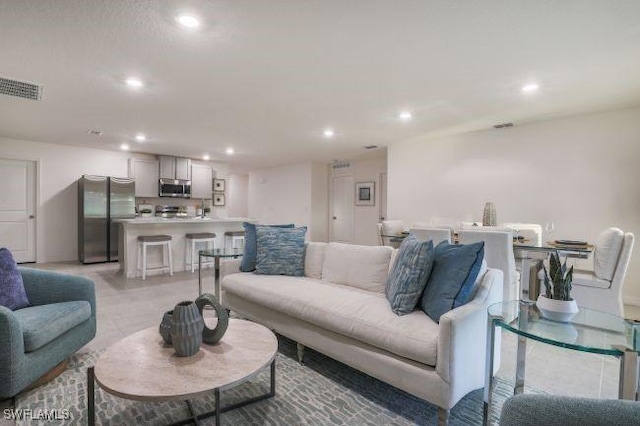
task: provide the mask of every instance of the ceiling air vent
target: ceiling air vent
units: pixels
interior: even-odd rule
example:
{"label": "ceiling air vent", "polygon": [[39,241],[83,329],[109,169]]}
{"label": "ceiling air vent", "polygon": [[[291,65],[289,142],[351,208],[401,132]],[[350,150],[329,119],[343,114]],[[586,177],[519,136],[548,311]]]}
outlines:
{"label": "ceiling air vent", "polygon": [[378,147],[377,145],[376,145],[368,145],[363,147],[368,150],[379,148]]}
{"label": "ceiling air vent", "polygon": [[41,100],[42,96],[42,87],[34,84],[0,77],[0,94],[35,100]]}
{"label": "ceiling air vent", "polygon": [[513,123],[501,123],[503,124],[498,124],[493,126],[494,128],[499,129],[511,127],[513,127]]}
{"label": "ceiling air vent", "polygon": [[333,162],[332,167],[335,171],[337,169],[348,168],[350,167],[350,163],[346,161],[334,160],[334,164]]}

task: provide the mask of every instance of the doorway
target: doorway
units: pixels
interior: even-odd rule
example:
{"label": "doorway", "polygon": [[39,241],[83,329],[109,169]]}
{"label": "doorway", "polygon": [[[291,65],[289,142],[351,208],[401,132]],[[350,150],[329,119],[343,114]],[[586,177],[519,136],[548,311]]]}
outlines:
{"label": "doorway", "polygon": [[331,212],[330,241],[335,242],[352,243],[353,239],[354,191],[353,176],[332,176],[330,208]]}
{"label": "doorway", "polygon": [[15,259],[19,263],[36,262],[35,244],[36,240],[35,211],[36,201],[36,163],[32,161],[10,160],[0,159],[0,180],[3,184],[3,188],[0,194],[0,246],[8,248],[12,253]]}

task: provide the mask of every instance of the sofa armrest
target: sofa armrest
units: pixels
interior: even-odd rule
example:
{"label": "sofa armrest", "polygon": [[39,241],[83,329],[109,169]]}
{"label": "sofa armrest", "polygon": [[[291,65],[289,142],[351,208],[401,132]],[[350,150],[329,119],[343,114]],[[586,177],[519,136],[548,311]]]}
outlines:
{"label": "sofa armrest", "polygon": [[0,382],[8,383],[11,379],[13,366],[17,363],[19,358],[24,354],[24,343],[22,329],[18,321],[11,310],[3,306],[0,306],[0,360],[4,360],[0,364]]}
{"label": "sofa armrest", "polygon": [[220,281],[227,275],[235,273],[240,273],[241,258],[227,258],[225,259],[221,259],[220,266]]}
{"label": "sofa armrest", "polygon": [[439,327],[439,334],[436,370],[443,380],[450,384],[452,395],[464,396],[467,392],[482,386],[484,378],[487,324],[487,309],[490,305],[501,301],[503,292],[503,274],[501,270],[489,268],[485,274],[474,298],[471,302],[448,312],[440,318]]}
{"label": "sofa armrest", "polygon": [[94,282],[84,277],[73,275],[41,270],[19,267],[22,276],[25,288],[30,304],[34,306],[71,301],[89,301],[92,311],[92,316],[96,316],[95,291],[95,287]]}

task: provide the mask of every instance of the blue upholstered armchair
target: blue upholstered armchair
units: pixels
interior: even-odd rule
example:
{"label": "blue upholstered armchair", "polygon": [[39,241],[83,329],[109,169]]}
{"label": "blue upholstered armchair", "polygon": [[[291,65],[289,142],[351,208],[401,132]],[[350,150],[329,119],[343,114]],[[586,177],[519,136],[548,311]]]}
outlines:
{"label": "blue upholstered armchair", "polygon": [[96,330],[95,284],[88,278],[34,269],[20,268],[26,292],[30,303],[29,307],[13,311],[0,305],[0,399],[12,398],[94,338]]}

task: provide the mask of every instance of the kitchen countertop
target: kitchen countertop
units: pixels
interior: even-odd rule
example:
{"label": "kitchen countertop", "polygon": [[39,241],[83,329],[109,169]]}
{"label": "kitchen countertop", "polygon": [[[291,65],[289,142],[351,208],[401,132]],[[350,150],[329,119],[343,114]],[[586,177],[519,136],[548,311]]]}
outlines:
{"label": "kitchen countertop", "polygon": [[217,223],[242,222],[255,222],[255,219],[243,218],[217,218],[207,217],[203,218],[199,217],[172,218],[152,217],[145,218],[139,217],[132,219],[114,219],[114,222],[119,222],[127,224],[163,224],[174,223],[178,224],[185,223],[208,223],[206,222]]}

